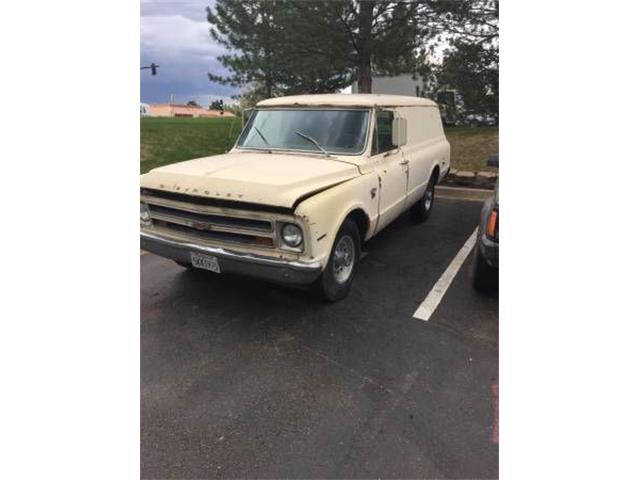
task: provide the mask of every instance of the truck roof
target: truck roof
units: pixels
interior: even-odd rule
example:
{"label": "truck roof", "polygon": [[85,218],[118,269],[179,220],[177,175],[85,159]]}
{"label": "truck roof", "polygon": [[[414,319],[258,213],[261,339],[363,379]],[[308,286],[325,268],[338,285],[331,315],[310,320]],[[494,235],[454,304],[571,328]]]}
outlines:
{"label": "truck roof", "polygon": [[261,107],[292,106],[345,106],[354,107],[395,106],[419,106],[438,107],[435,102],[426,98],[396,95],[380,94],[315,94],[311,95],[298,95],[273,98],[260,101],[256,106]]}

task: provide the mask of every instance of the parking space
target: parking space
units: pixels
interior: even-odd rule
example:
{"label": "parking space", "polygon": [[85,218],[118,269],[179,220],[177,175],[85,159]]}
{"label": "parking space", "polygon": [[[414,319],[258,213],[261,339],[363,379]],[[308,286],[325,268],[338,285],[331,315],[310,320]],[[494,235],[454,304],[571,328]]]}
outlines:
{"label": "parking space", "polygon": [[188,272],[170,261],[151,254],[141,256],[141,476],[185,478],[208,477],[454,477],[495,478],[498,474],[498,448],[493,434],[496,419],[494,391],[498,383],[498,298],[476,294],[470,283],[472,254],[466,259],[428,322],[412,316],[478,224],[481,202],[440,199],[428,223],[416,226],[404,215],[364,247],[368,253],[359,268],[350,296],[338,304],[322,304],[306,291],[277,286],[247,278],[220,276],[203,272]]}

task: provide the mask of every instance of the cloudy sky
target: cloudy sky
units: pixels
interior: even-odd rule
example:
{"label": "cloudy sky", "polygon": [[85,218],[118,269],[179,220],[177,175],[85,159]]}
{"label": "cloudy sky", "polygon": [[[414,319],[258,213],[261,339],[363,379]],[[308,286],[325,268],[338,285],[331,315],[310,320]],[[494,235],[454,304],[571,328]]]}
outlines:
{"label": "cloudy sky", "polygon": [[237,93],[237,88],[212,83],[208,78],[207,73],[220,74],[226,72],[216,59],[224,50],[211,39],[209,32],[209,25],[206,19],[205,6],[215,3],[211,0],[141,0],[141,21],[140,56],[141,66],[154,62],[160,66],[157,76],[152,76],[150,70],[141,70],[140,77],[141,101],[145,103],[167,103],[171,94],[175,94],[176,102],[185,103],[190,100],[195,100],[203,106],[208,106],[212,100],[222,98],[229,102],[231,96]]}

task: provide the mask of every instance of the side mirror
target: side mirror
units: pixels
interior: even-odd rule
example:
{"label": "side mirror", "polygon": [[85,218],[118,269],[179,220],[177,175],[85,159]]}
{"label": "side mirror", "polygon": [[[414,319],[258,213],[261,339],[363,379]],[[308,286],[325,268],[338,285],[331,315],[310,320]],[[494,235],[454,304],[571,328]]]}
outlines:
{"label": "side mirror", "polygon": [[407,120],[404,118],[398,118],[393,118],[392,127],[392,141],[393,145],[398,146],[404,146],[407,142]]}
{"label": "side mirror", "polygon": [[242,127],[243,125],[243,128],[247,121],[250,117],[254,110],[253,108],[247,108],[242,111]]}
{"label": "side mirror", "polygon": [[498,155],[490,155],[487,161],[487,166],[492,167],[498,168],[499,166]]}

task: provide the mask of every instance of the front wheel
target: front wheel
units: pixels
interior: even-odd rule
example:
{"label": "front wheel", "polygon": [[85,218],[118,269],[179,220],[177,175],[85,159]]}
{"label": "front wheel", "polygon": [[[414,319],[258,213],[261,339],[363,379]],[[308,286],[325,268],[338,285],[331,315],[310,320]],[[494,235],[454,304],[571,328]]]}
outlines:
{"label": "front wheel", "polygon": [[347,219],[341,227],[335,239],[328,262],[322,274],[315,284],[315,288],[324,300],[330,302],[336,302],[346,297],[350,290],[356,266],[359,260],[361,251],[360,240],[360,234],[357,226],[352,220]]}
{"label": "front wheel", "polygon": [[436,175],[434,174],[430,179],[427,185],[425,192],[419,201],[411,207],[410,211],[411,219],[416,223],[420,223],[426,221],[430,215],[431,211],[432,211],[435,199],[435,191]]}

